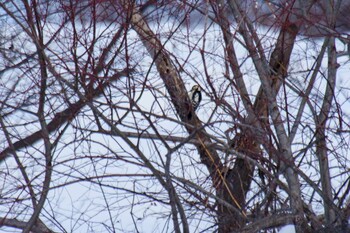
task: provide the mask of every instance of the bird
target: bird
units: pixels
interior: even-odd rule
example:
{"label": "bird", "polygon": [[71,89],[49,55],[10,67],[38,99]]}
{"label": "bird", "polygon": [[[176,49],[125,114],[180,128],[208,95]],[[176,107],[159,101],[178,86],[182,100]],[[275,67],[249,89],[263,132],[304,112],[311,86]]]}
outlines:
{"label": "bird", "polygon": [[197,84],[193,86],[189,93],[189,95],[191,102],[193,106],[193,110],[196,111],[196,110],[199,106],[202,99],[201,89],[199,85],[198,86]]}

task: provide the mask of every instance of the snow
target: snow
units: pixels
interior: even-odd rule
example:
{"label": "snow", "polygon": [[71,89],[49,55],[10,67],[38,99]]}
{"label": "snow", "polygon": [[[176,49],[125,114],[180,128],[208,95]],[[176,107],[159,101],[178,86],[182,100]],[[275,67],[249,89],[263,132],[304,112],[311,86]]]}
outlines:
{"label": "snow", "polygon": [[287,225],[283,227],[282,227],[279,232],[280,233],[295,233],[295,229],[294,225]]}

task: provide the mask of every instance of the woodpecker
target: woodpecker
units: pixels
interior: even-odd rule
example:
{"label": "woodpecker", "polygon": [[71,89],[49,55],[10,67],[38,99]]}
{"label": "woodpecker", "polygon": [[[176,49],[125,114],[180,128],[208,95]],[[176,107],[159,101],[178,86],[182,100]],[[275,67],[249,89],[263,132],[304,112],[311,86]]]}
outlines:
{"label": "woodpecker", "polygon": [[189,93],[189,96],[193,106],[194,112],[198,108],[202,98],[200,86],[198,85],[194,85]]}

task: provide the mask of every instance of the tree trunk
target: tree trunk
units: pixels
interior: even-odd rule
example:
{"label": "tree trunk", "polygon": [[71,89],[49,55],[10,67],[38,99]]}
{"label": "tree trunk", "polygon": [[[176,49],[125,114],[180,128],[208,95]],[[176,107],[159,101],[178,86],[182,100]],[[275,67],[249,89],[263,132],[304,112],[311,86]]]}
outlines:
{"label": "tree trunk", "polygon": [[[254,168],[253,164],[246,160],[241,158],[236,158],[236,160],[233,168],[226,168],[227,171],[223,174],[224,179],[217,192],[218,196],[226,201],[231,203],[245,215],[246,194],[248,192],[253,178]],[[235,212],[233,212],[225,206],[219,203],[218,208],[218,232],[221,233],[231,232],[241,228],[246,224],[245,218]],[[256,144],[247,131],[239,133],[237,133],[232,142],[233,149],[252,158],[257,158],[262,155],[258,144]]]}

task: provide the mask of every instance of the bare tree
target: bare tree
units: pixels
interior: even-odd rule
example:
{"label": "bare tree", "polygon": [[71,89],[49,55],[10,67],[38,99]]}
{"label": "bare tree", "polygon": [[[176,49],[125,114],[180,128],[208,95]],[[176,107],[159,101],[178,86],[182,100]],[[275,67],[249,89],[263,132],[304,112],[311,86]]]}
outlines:
{"label": "bare tree", "polygon": [[[1,169],[1,202],[0,229],[17,229],[24,232],[220,232],[276,232],[281,225],[294,224],[297,232],[348,231],[350,181],[347,154],[349,150],[349,83],[344,76],[344,70],[348,69],[348,26],[343,16],[350,5],[349,1],[219,1],[114,1],[104,0],[82,1],[8,0],[0,2],[1,44],[0,120],[1,130],[0,165]],[[198,111],[193,108],[188,91],[194,83],[201,87],[203,99]]]}

